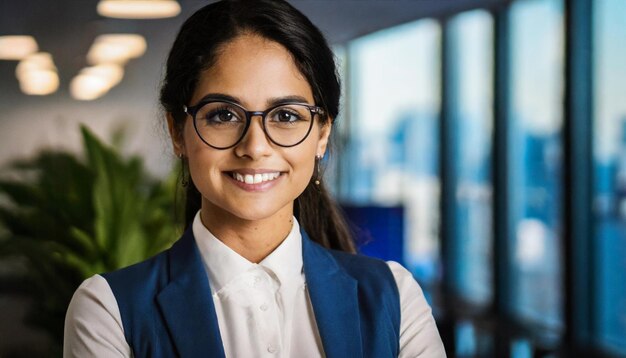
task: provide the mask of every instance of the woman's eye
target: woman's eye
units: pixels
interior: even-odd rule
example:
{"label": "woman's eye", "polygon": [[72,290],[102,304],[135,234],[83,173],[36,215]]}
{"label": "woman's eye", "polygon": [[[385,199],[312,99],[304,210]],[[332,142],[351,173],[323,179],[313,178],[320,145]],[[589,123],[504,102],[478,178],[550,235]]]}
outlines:
{"label": "woman's eye", "polygon": [[298,120],[302,118],[296,113],[291,112],[286,110],[282,110],[277,112],[275,116],[275,120],[279,122],[293,122]]}
{"label": "woman's eye", "polygon": [[217,123],[235,122],[240,120],[236,114],[228,110],[219,110],[207,114],[205,118],[208,122]]}
{"label": "woman's eye", "polygon": [[218,112],[216,116],[220,121],[230,121],[233,119],[234,115],[229,111],[224,110],[219,112]]}

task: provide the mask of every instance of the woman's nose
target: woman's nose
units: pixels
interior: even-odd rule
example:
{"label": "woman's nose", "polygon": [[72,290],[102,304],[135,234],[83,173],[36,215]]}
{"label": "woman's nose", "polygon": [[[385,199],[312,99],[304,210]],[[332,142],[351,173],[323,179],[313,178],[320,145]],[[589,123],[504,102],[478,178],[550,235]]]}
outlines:
{"label": "woman's nose", "polygon": [[253,116],[249,127],[244,137],[241,141],[235,148],[235,153],[240,157],[248,156],[252,159],[257,159],[271,154],[272,147],[271,143],[264,130],[261,116]]}

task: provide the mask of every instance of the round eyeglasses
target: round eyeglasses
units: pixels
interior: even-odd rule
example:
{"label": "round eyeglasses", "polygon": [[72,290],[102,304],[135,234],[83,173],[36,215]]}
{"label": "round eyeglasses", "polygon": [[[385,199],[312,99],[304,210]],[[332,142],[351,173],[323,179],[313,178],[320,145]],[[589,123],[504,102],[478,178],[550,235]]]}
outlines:
{"label": "round eyeglasses", "polygon": [[184,111],[192,117],[196,132],[202,141],[211,147],[217,149],[227,149],[235,146],[244,138],[250,126],[253,116],[260,116],[262,120],[262,127],[267,137],[272,142],[279,146],[286,147],[293,147],[303,142],[311,131],[315,115],[323,115],[325,111],[320,107],[303,103],[292,102],[279,104],[262,111],[249,111],[240,105],[235,103],[223,100],[208,100],[191,107],[184,107]]}

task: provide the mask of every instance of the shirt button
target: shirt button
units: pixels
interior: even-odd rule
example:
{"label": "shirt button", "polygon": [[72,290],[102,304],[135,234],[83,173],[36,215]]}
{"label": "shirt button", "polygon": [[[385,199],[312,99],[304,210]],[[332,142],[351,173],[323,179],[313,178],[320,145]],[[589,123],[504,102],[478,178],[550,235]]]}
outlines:
{"label": "shirt button", "polygon": [[276,352],[276,348],[272,345],[268,345],[267,350],[270,353],[274,353]]}
{"label": "shirt button", "polygon": [[268,309],[268,305],[266,304],[262,304],[260,307],[260,308],[262,311],[266,311]]}

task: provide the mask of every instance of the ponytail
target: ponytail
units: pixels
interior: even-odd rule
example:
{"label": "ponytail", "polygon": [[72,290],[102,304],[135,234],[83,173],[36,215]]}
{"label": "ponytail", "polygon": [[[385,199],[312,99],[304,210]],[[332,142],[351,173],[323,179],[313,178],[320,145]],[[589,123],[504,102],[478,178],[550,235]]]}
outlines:
{"label": "ponytail", "polygon": [[310,182],[303,193],[296,199],[294,207],[294,215],[303,229],[307,232],[311,239],[326,248],[353,253],[357,252],[347,223],[344,218],[339,207],[334,201],[322,181],[319,185]]}

